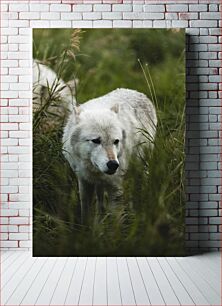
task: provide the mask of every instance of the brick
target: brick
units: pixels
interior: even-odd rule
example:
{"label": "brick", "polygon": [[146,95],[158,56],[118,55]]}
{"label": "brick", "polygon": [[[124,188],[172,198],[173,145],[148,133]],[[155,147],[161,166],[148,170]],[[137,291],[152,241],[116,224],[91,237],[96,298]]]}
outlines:
{"label": "brick", "polygon": [[12,146],[8,147],[8,153],[11,154],[24,154],[26,153],[27,155],[30,151],[29,147],[23,146]]}
{"label": "brick", "polygon": [[171,20],[154,20],[153,25],[154,28],[171,28],[172,26]]}
{"label": "brick", "polygon": [[[1,178],[1,186],[8,186],[9,184],[9,179],[7,178]],[[2,164],[3,166],[3,163]]]}
{"label": "brick", "polygon": [[205,44],[193,44],[189,46],[189,51],[197,52],[200,51],[207,51],[207,45]]}
{"label": "brick", "polygon": [[30,215],[30,210],[28,209],[20,209],[19,212],[19,216],[22,217],[29,217]]}
{"label": "brick", "polygon": [[133,7],[133,11],[136,12],[142,12],[143,10],[143,5],[139,4],[134,4]]}
{"label": "brick", "polygon": [[132,26],[132,21],[126,20],[114,20],[113,23],[113,27],[122,28],[131,28]]}
{"label": "brick", "polygon": [[18,242],[16,241],[1,241],[1,248],[11,248],[12,247],[17,248],[18,246]]}
{"label": "brick", "polygon": [[221,45],[219,44],[209,44],[208,47],[209,52],[210,51],[214,51],[219,52],[221,49]]}
{"label": "brick", "polygon": [[29,233],[9,233],[9,239],[13,241],[14,240],[27,240],[29,239],[28,234]]}
{"label": "brick", "polygon": [[27,62],[27,58],[29,58],[29,52],[24,52],[19,51],[15,52],[8,52],[8,59],[26,59],[26,63]]}
{"label": "brick", "polygon": [[11,224],[15,224],[22,225],[29,224],[29,218],[23,217],[10,217],[9,219],[9,223]]}
{"label": "brick", "polygon": [[[7,209],[1,209],[1,216],[4,217],[11,217],[16,216],[14,217],[18,216],[18,212],[17,210]],[[16,188],[15,186],[12,188]]]}
{"label": "brick", "polygon": [[129,19],[133,20],[138,19],[142,20],[143,19],[153,19],[155,20],[160,19],[164,19],[164,14],[162,13],[145,13],[129,12],[123,12],[123,19]]}
{"label": "brick", "polygon": [[199,232],[217,232],[217,226],[211,225],[207,225],[209,226],[199,226]]}
{"label": "brick", "polygon": [[[0,217],[0,224],[3,225],[7,225],[9,222],[9,218],[4,217]],[[1,197],[2,199],[2,196]]]}
{"label": "brick", "polygon": [[211,28],[213,29],[209,29],[210,35],[218,35],[218,37],[221,33],[221,29],[219,28]]}
{"label": "brick", "polygon": [[112,26],[112,21],[110,20],[97,20],[93,21],[93,27],[98,28],[111,28]]}
{"label": "brick", "polygon": [[112,7],[112,11],[128,12],[131,12],[132,10],[132,5],[130,4],[113,4]]}
{"label": "brick", "polygon": [[190,22],[190,26],[193,27],[197,27],[202,28],[200,27],[207,28],[217,27],[217,21],[215,20],[191,20]]}
{"label": "brick", "polygon": [[186,217],[185,220],[185,224],[190,225],[188,224],[193,225],[198,224],[198,218],[194,217]]}
{"label": "brick", "polygon": [[7,138],[8,139],[4,138],[6,139],[2,139],[1,144],[3,146],[17,146],[18,144],[18,140],[17,139],[13,139]]}
{"label": "brick", "polygon": [[143,27],[146,28],[152,28],[153,24],[151,20],[143,20],[142,23],[143,23]]}
{"label": "brick", "polygon": [[6,130],[4,131],[9,130],[18,130],[18,124],[16,123],[3,123],[5,124],[1,124],[1,130]]}
{"label": "brick", "polygon": [[24,233],[31,233],[31,231],[30,226],[19,226],[19,232]]}
{"label": "brick", "polygon": [[78,28],[92,28],[92,21],[88,20],[81,20],[79,21],[72,21],[72,27],[76,28],[80,27]]}
{"label": "brick", "polygon": [[32,245],[31,241],[19,241],[19,247],[22,248],[31,248],[32,246]]}
{"label": "brick", "polygon": [[204,210],[205,209],[199,211],[199,216],[210,217],[212,217],[213,215],[213,217],[218,215],[216,208],[215,210],[208,209]]}
{"label": "brick", "polygon": [[27,68],[22,68],[18,67],[20,68],[10,68],[9,70],[9,74],[12,75],[30,75],[31,69]]}
{"label": "brick", "polygon": [[[82,14],[80,13],[73,12],[69,13],[61,13],[61,19],[64,20],[81,20],[82,18]],[[57,17],[56,19],[58,19]]]}
{"label": "brick", "polygon": [[9,101],[9,105],[12,106],[29,106],[29,100],[27,99],[21,99],[17,98],[19,99],[10,99]]}
{"label": "brick", "polygon": [[165,19],[173,20],[177,20],[178,18],[178,13],[165,13]]}
{"label": "brick", "polygon": [[20,3],[22,4],[9,4],[9,12],[19,12],[26,11],[26,13],[29,9],[29,5],[28,4],[24,4]]}
{"label": "brick", "polygon": [[209,238],[209,234],[207,233],[192,233],[191,235],[190,233],[191,239],[192,240],[196,240],[201,241],[210,239]]}
{"label": "brick", "polygon": [[211,241],[212,240],[216,240],[221,241],[222,239],[222,234],[220,233],[210,233],[209,235],[211,236],[209,237]]}
{"label": "brick", "polygon": [[93,8],[92,4],[75,4],[77,5],[73,5],[73,11],[76,12],[90,12],[94,9]]}
{"label": "brick", "polygon": [[208,247],[210,248],[215,247],[219,247],[217,248],[221,247],[221,242],[219,241],[200,241],[199,243],[199,247]]}
{"label": "brick", "polygon": [[36,12],[22,12],[20,13],[19,14],[19,19],[29,19],[27,20],[32,19],[40,19],[40,13]]}
{"label": "brick", "polygon": [[207,11],[207,4],[189,4],[189,11],[200,12]]}
{"label": "brick", "polygon": [[[58,12],[42,12],[41,15],[40,19],[43,20],[59,20],[60,18],[60,13]],[[63,16],[67,16],[65,15],[68,14],[66,15],[71,14],[71,13],[61,13],[61,19],[67,19]]]}
{"label": "brick", "polygon": [[96,20],[101,19],[102,15],[100,12],[85,12],[87,13],[83,13],[83,19],[90,20]]}
{"label": "brick", "polygon": [[30,27],[35,28],[49,28],[50,26],[50,21],[48,20],[31,20],[30,23]]}
{"label": "brick", "polygon": [[221,18],[221,14],[219,11],[218,13],[214,12],[210,13],[212,12],[201,12],[200,15],[200,19],[210,20],[208,19],[216,20],[216,19],[220,20]]}
{"label": "brick", "polygon": [[8,233],[1,233],[1,237],[0,235],[1,239],[1,241],[8,240],[9,236]]}
{"label": "brick", "polygon": [[184,20],[191,20],[198,19],[198,13],[190,13],[184,12],[186,13],[179,13],[179,19]]}
{"label": "brick", "polygon": [[209,201],[207,202],[200,202],[199,204],[199,208],[202,209],[206,209],[204,210],[209,209],[211,210],[214,209],[216,210],[218,207],[218,203],[214,201]]}
{"label": "brick", "polygon": [[198,226],[196,225],[187,225],[185,230],[186,232],[190,232],[195,233],[193,232],[198,232]]}
{"label": "brick", "polygon": [[166,11],[169,12],[188,12],[188,5],[181,5],[177,4],[174,4],[170,5],[166,5]]}
{"label": "brick", "polygon": [[219,5],[217,4],[209,4],[209,10],[210,12],[214,12],[219,11]]}
{"label": "brick", "polygon": [[21,155],[23,154],[19,155],[19,161],[31,161],[31,159],[29,155],[27,154],[25,154]]}
{"label": "brick", "polygon": [[[9,20],[9,27],[22,27],[26,28],[24,27],[29,27],[29,20]],[[15,39],[15,43],[16,41],[16,37],[14,37]]]}
{"label": "brick", "polygon": [[20,122],[18,123],[23,122],[30,122],[30,120],[29,116],[25,115],[9,115],[9,121],[12,122]]}
{"label": "brick", "polygon": [[8,4],[1,4],[1,11],[3,12],[7,12],[8,10]]}
{"label": "brick", "polygon": [[1,35],[18,35],[18,28],[17,27],[13,28],[12,27],[10,28],[3,28],[2,27],[1,32],[2,30]]}
{"label": "brick", "polygon": [[93,5],[93,9],[96,13],[97,11],[102,12],[110,12],[111,10],[111,4],[95,4]]}
{"label": "brick", "polygon": [[[219,67],[217,68],[221,67],[221,60],[210,60],[209,62],[209,66],[212,67]],[[221,76],[210,76],[211,78],[214,77],[220,77],[221,79]]]}
{"label": "brick", "polygon": [[217,59],[217,53],[215,52],[199,52],[199,58],[202,59],[210,59],[208,60],[213,59]]}
{"label": "brick", "polygon": [[55,28],[71,28],[71,21],[65,20],[61,21],[57,20],[51,20],[50,23],[50,27]]}
{"label": "brick", "polygon": [[18,226],[10,225],[0,225],[0,232],[18,232],[18,228],[20,228]]}
{"label": "brick", "polygon": [[[141,20],[136,20],[134,21],[133,22],[133,28],[142,28],[143,26],[143,21]],[[152,25],[152,22],[151,23]]]}
{"label": "brick", "polygon": [[29,5],[30,11],[39,12],[48,12],[49,10],[49,4],[41,3],[30,3]]}
{"label": "brick", "polygon": [[110,20],[117,19],[117,20],[122,19],[122,13],[120,12],[104,12],[106,13],[102,13],[102,19],[106,19]]}
{"label": "brick", "polygon": [[67,12],[71,11],[71,5],[67,4],[51,4],[50,7],[50,11],[55,12]]}
{"label": "brick", "polygon": [[161,12],[165,12],[165,8],[164,5],[145,5],[143,6],[144,8],[144,12],[156,12],[160,13]]}

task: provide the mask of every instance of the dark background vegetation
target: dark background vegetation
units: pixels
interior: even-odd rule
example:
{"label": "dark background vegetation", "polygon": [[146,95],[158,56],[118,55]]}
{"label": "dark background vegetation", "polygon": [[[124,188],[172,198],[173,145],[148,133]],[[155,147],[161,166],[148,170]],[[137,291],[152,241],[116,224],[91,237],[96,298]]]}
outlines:
{"label": "dark background vegetation", "polygon": [[[158,116],[158,127],[153,152],[145,151],[145,160],[131,161],[129,169],[124,180],[124,201],[115,211],[111,211],[108,204],[105,214],[99,217],[95,204],[91,209],[91,220],[89,226],[80,225],[78,188],[76,178],[62,154],[62,145],[61,141],[63,122],[58,127],[42,130],[36,123],[36,115],[33,116],[33,155],[33,213],[34,217],[33,228],[34,234],[33,238],[34,256],[140,256],[167,256],[184,255],[184,217],[185,205],[184,182],[185,85],[184,56],[185,38],[184,31],[179,30],[105,29],[88,29],[77,35],[77,41],[71,39],[74,30],[58,29],[34,29],[33,34],[33,57],[48,65],[60,74],[66,82],[76,77],[80,80],[76,96],[78,103],[82,103],[92,98],[97,97],[119,87],[131,88],[143,92],[152,100],[156,107]],[[43,117],[47,119],[47,109]],[[81,35],[80,44],[78,40]]]}

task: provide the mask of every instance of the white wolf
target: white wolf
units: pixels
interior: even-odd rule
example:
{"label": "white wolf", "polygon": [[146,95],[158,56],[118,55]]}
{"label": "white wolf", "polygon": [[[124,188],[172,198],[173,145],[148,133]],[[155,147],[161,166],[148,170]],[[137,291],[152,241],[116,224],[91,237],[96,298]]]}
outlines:
{"label": "white wolf", "polygon": [[[140,130],[145,128],[151,139],[154,139],[156,130],[157,120],[155,108],[149,99],[145,95],[134,90],[124,89],[117,89],[101,97],[93,99],[85,103],[78,107],[75,107],[70,115],[64,130],[63,141],[64,154],[70,165],[77,176],[79,185],[82,221],[87,214],[89,207],[93,200],[94,194],[96,192],[99,210],[103,210],[103,203],[104,191],[106,191],[111,202],[114,202],[122,193],[121,187],[123,175],[127,169],[130,157],[137,155],[138,145],[148,141]],[[148,144],[152,147],[152,141]]]}
{"label": "white wolf", "polygon": [[74,96],[76,84],[78,84],[78,80],[72,80],[66,83],[60,78],[57,75],[54,71],[47,66],[42,64],[36,60],[33,61],[33,112],[35,113],[43,109],[45,114],[47,113],[47,117],[43,121],[45,127],[49,128],[49,126],[58,126],[62,120],[64,120],[68,113],[73,107],[76,103]]}

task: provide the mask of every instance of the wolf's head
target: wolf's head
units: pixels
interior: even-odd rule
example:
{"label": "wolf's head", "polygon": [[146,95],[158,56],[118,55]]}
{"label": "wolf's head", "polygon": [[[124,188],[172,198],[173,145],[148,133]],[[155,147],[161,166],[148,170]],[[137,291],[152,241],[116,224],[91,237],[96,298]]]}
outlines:
{"label": "wolf's head", "polygon": [[103,173],[111,175],[116,173],[120,165],[119,157],[121,156],[125,139],[125,132],[118,118],[118,112],[119,110],[118,105],[114,105],[111,109],[101,110],[95,109],[91,110],[76,108],[75,111],[75,126],[71,138],[71,142],[74,152],[78,159],[84,162],[89,171]]}

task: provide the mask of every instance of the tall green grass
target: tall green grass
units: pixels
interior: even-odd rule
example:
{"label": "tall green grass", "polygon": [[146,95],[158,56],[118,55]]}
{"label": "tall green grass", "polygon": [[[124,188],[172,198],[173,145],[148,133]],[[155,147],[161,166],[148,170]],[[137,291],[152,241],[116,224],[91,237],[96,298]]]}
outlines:
{"label": "tall green grass", "polygon": [[[34,177],[33,181],[34,225],[34,255],[43,256],[106,255],[120,256],[143,255],[175,256],[184,254],[184,213],[185,209],[184,188],[184,139],[185,127],[184,112],[185,108],[184,69],[184,32],[175,32],[163,30],[85,30],[80,41],[80,51],[75,54],[75,58],[67,51],[61,68],[61,58],[65,50],[71,50],[70,38],[72,34],[72,30],[49,30],[43,29],[34,31],[34,57],[44,62],[61,73],[61,77],[67,81],[77,76],[80,81],[77,93],[77,99],[80,104],[88,99],[104,94],[117,87],[123,87],[135,89],[143,92],[152,99],[157,111],[158,121],[157,134],[155,139],[153,151],[145,150],[142,158],[131,160],[130,165],[124,180],[124,201],[115,210],[111,210],[107,201],[106,210],[103,215],[98,215],[95,202],[91,209],[91,218],[89,226],[80,225],[79,195],[76,178],[62,154],[62,143],[61,139],[64,122],[52,129],[41,129],[41,123],[47,118],[47,108],[44,112],[45,116],[41,116],[41,111],[34,118],[33,126],[38,118],[38,126],[34,129],[33,140],[33,167]],[[149,142],[149,135],[144,131],[138,131],[145,133]]]}

